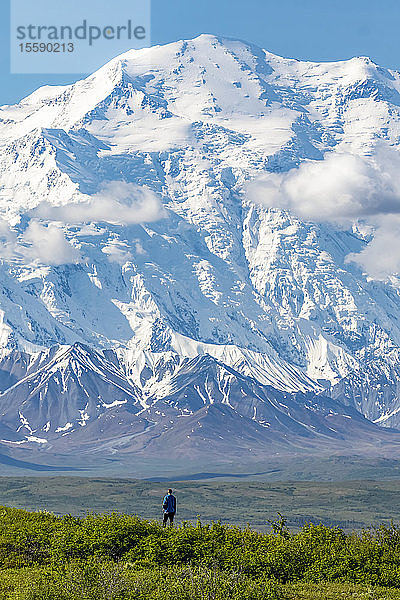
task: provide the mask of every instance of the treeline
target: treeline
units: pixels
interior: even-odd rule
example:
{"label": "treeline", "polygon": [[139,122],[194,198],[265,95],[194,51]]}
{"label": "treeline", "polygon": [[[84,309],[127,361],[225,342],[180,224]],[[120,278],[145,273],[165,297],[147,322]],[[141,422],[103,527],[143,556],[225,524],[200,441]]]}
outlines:
{"label": "treeline", "polygon": [[285,584],[296,582],[344,582],[400,589],[400,529],[392,524],[357,533],[347,534],[338,528],[307,524],[297,533],[287,531],[283,518],[271,524],[271,532],[266,534],[249,529],[215,523],[210,525],[183,523],[177,528],[162,528],[159,523],[147,521],[134,516],[118,514],[89,515],[83,518],[31,512],[3,507],[0,511],[0,598],[20,600],[85,600],[161,599],[166,600],[199,599],[272,600],[287,597]]}

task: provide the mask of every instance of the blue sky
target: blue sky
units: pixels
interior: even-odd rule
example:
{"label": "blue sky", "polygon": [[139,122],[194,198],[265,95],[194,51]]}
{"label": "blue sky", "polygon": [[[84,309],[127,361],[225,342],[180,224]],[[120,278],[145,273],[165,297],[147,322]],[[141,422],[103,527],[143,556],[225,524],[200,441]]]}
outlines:
{"label": "blue sky", "polygon": [[[277,54],[307,60],[339,60],[366,54],[383,66],[400,70],[400,0],[381,0],[380,4],[372,0],[187,0],[152,0],[152,43],[157,44],[193,37],[201,33],[212,33],[246,40],[256,43]],[[69,83],[78,79],[80,75],[11,75],[9,65],[9,0],[2,0],[0,11],[0,69],[1,73],[0,104],[15,102],[41,85]],[[104,0],[98,0],[99,14]],[[111,0],[103,3],[108,5]]]}

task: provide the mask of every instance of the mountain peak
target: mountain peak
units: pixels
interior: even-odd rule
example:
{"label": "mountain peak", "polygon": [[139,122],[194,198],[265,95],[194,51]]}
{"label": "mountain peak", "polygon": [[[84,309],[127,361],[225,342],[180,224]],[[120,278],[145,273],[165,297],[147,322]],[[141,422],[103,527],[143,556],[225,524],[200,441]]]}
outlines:
{"label": "mountain peak", "polygon": [[[282,102],[282,90],[287,87],[284,96],[293,95],[293,100],[287,104],[292,107],[294,99],[312,86],[318,87],[319,83],[332,88],[332,94],[338,86],[347,86],[367,78],[385,79],[388,86],[399,88],[399,77],[394,73],[380,68],[369,57],[356,57],[346,61],[321,63],[282,58],[248,42],[207,34],[202,34],[195,38],[137,50],[130,50],[114,58],[94,73],[86,78],[68,86],[43,86],[15,106],[5,106],[0,109],[0,117],[7,128],[0,126],[0,137],[6,138],[11,134],[20,135],[40,125],[46,127],[77,128],[89,113],[112,97],[115,89],[120,88],[127,97],[140,93],[167,104],[172,115],[191,120],[214,116],[231,117],[237,113],[254,116],[265,114],[265,109],[274,102]],[[15,126],[9,130],[9,122],[14,122]],[[199,110],[194,109],[200,103]]]}

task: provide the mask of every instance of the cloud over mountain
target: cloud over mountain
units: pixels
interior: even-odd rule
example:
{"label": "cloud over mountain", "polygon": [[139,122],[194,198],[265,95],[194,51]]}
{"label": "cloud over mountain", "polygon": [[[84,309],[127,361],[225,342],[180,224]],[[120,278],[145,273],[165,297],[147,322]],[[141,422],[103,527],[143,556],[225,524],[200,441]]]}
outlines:
{"label": "cloud over mountain", "polygon": [[64,264],[80,262],[81,258],[79,251],[67,240],[64,233],[60,227],[53,223],[46,225],[36,220],[31,220],[23,235],[18,236],[15,230],[11,228],[7,222],[0,220],[0,257],[6,260],[24,264],[36,263],[56,266]]}
{"label": "cloud over mountain", "polygon": [[[283,173],[265,173],[248,184],[247,189],[248,198],[255,203],[271,208],[287,209],[298,218],[315,222],[326,222],[342,226],[348,226],[358,220],[365,221],[375,232],[373,241],[360,254],[352,253],[347,260],[357,263],[372,277],[382,279],[400,271],[400,254],[392,243],[397,234],[395,223],[400,212],[400,152],[380,142],[372,156],[364,157],[346,152],[329,152],[321,161],[307,161]],[[394,247],[390,256],[383,257],[382,252],[383,247]]]}
{"label": "cloud over mountain", "polygon": [[122,181],[111,181],[105,183],[99,192],[89,197],[87,201],[76,203],[70,203],[59,206],[55,206],[48,203],[42,203],[32,211],[32,215],[47,220],[73,224],[93,222],[104,222],[123,225],[137,224],[156,221],[166,216],[165,212],[157,195],[147,186],[140,186]]}
{"label": "cloud over mountain", "polygon": [[[71,203],[60,206],[55,206],[45,202],[29,212],[31,219],[26,229],[21,235],[4,220],[0,220],[0,257],[6,260],[29,263],[34,262],[47,265],[58,265],[81,262],[81,254],[67,239],[61,227],[65,225],[104,222],[120,225],[129,225],[153,222],[165,217],[167,213],[163,208],[157,195],[147,187],[121,181],[112,181],[104,184],[101,190],[82,203]],[[132,258],[131,251],[119,243],[110,243],[103,248],[103,253],[107,255],[110,261],[122,264]],[[135,240],[135,251],[140,254],[144,252],[139,242]]]}

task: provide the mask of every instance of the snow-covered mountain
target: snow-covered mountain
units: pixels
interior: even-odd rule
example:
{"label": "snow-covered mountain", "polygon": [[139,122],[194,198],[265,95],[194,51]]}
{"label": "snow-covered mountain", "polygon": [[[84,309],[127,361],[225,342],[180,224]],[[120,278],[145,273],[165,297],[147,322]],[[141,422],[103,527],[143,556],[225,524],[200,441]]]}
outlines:
{"label": "snow-covered mountain", "polygon": [[0,292],[2,361],[0,366],[2,439],[6,447],[83,448],[149,452],[167,442],[179,452],[201,452],[202,440],[208,448],[249,447],[250,439],[261,448],[285,443],[308,447],[322,440],[397,440],[396,435],[368,422],[360,413],[382,426],[400,426],[399,372],[400,332],[400,293],[397,279],[373,281],[346,257],[365,248],[367,237],[360,229],[301,220],[288,210],[258,206],[248,199],[247,184],[266,173],[283,173],[307,161],[319,161],[333,151],[369,156],[379,139],[396,149],[400,144],[400,74],[383,69],[364,56],[338,63],[313,63],[281,58],[250,44],[204,35],[195,39],[124,53],[84,80],[68,86],[42,87],[18,104],[0,108]]}

